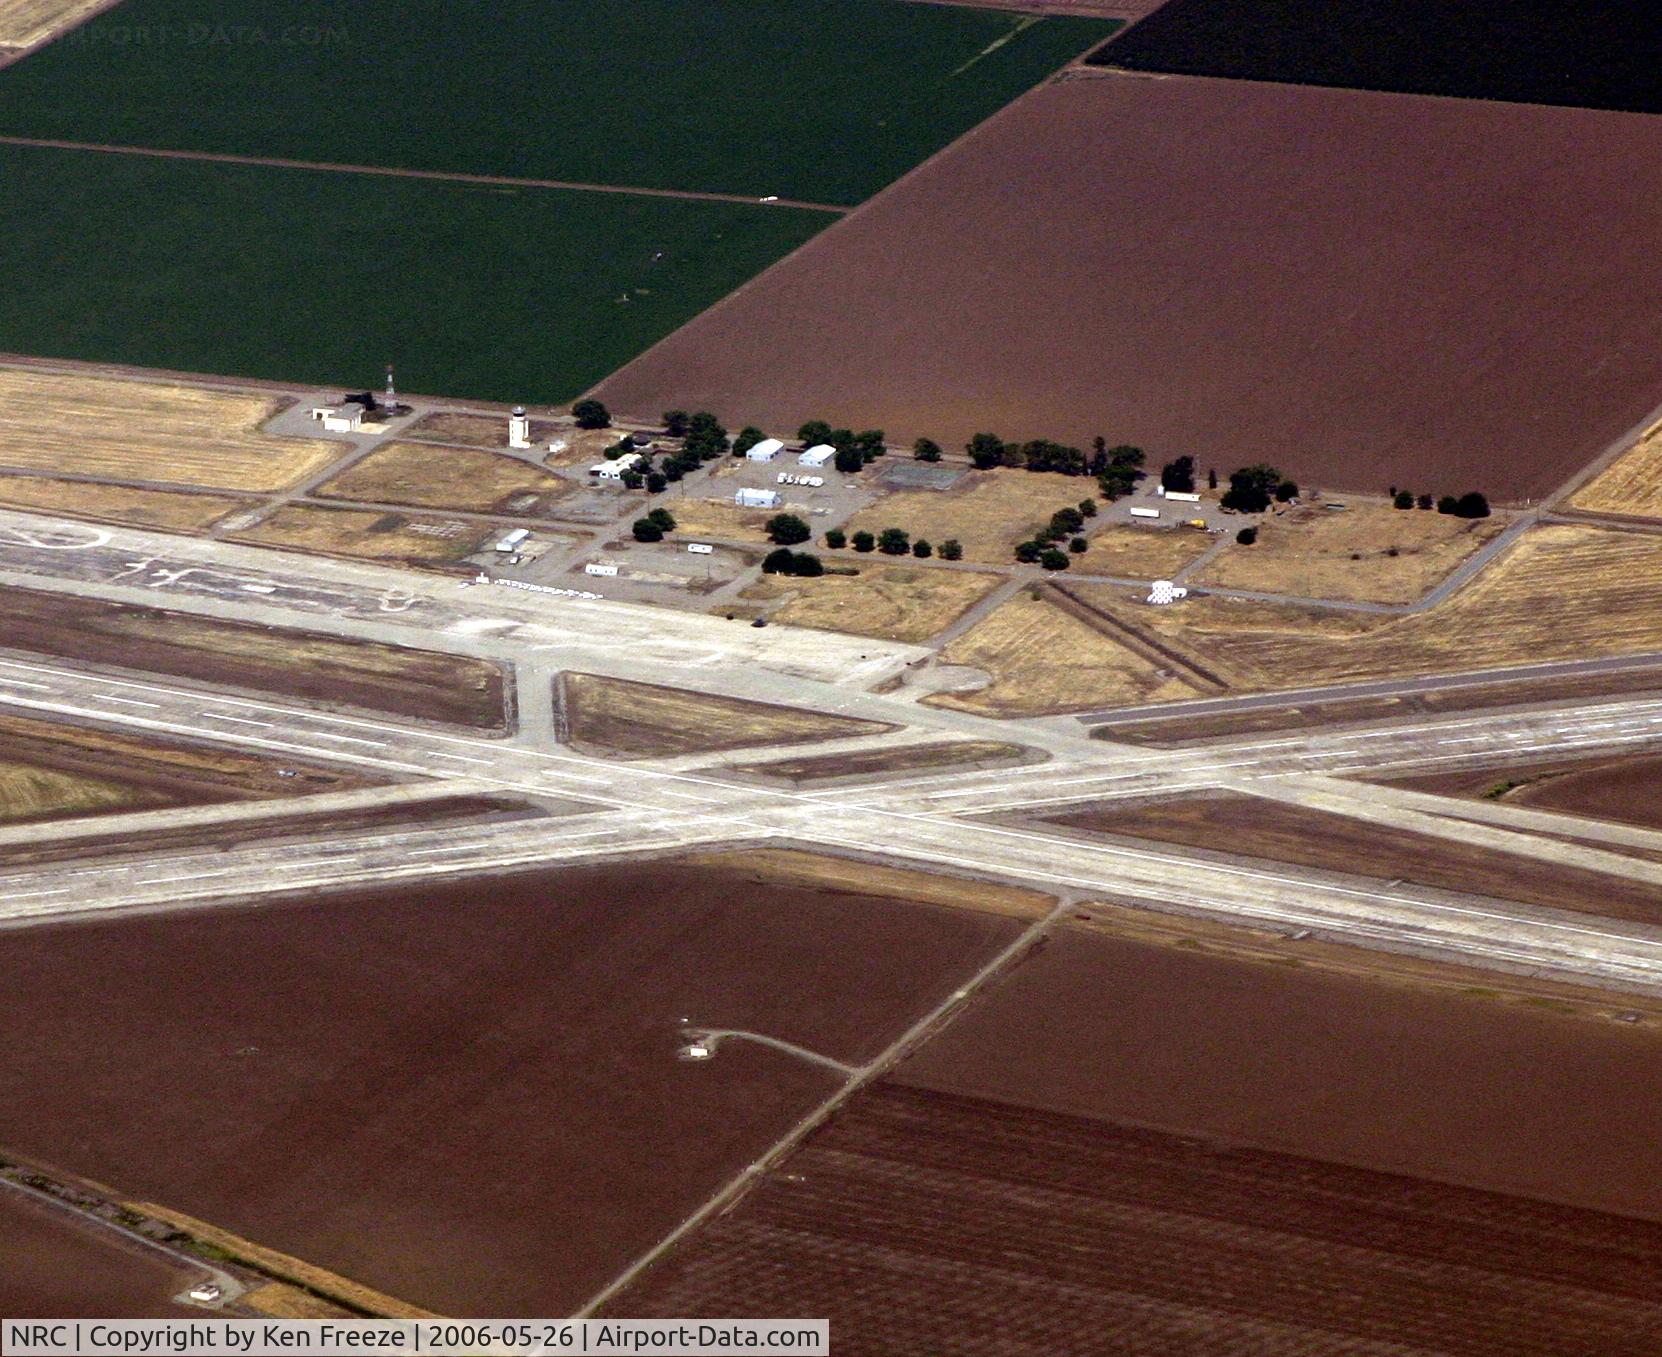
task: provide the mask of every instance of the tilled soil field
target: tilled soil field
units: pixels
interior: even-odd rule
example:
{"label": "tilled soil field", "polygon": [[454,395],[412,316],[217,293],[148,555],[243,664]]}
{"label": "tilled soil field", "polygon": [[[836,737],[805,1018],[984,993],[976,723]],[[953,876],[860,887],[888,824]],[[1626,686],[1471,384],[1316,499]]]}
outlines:
{"label": "tilled soil field", "polygon": [[1662,829],[1662,754],[1575,761],[1529,764],[1426,775],[1390,780],[1393,785],[1444,795],[1475,797],[1490,796],[1507,804],[1618,821],[1646,828]]}
{"label": "tilled soil field", "polygon": [[1604,916],[1662,923],[1662,894],[1652,885],[1611,874],[1511,855],[1500,850],[1419,833],[1389,824],[1358,821],[1344,815],[1240,794],[1226,794],[1130,807],[1108,804],[1055,817],[1056,824],[1356,876],[1393,879],[1440,889]]}
{"label": "tilled soil field", "polygon": [[715,408],[732,421],[789,429],[812,417],[885,430],[895,443],[926,435],[950,446],[986,429],[1010,439],[1053,438],[1083,446],[1094,434],[1143,446],[1152,465],[1184,452],[1223,469],[1268,460],[1306,486],[1382,491],[1392,482],[1450,494],[1476,487],[1499,499],[1540,497],[1637,426],[1662,402],[1662,228],[1650,206],[1662,192],[1662,121],[1634,115],[1196,79],[1079,78],[1042,87],[599,386],[611,409],[650,417],[663,408]]}
{"label": "tilled soil field", "polygon": [[191,1216],[431,1310],[456,1314],[567,1314],[764,1150],[839,1084],[836,1073],[738,1039],[704,1063],[676,1059],[679,1021],[766,1033],[850,1063],[869,1059],[943,998],[1021,926],[1016,920],[833,889],[755,883],[741,871],[661,862],[339,896],[318,903],[144,917],[0,935],[0,987],[6,995],[8,1039],[0,1056],[0,1147]]}
{"label": "tilled soil field", "polygon": [[1563,1357],[1564,1353],[1639,1354],[1662,1333],[1662,1226],[982,1099],[881,1084],[865,1093],[747,1199],[611,1303],[617,1315],[830,1315],[837,1350],[852,1357],[998,1352],[1006,1357],[1053,1357],[1058,1354],[1190,1357],[1195,1354]]}
{"label": "tilled soil field", "polygon": [[70,596],[12,589],[0,600],[0,627],[6,647],[102,664],[117,662],[124,668],[476,728],[502,730],[507,723],[503,670],[489,661],[447,654]]}
{"label": "tilled soil field", "polygon": [[167,1318],[197,1313],[170,1300],[195,1278],[135,1244],[127,1244],[111,1232],[78,1222],[69,1213],[35,1201],[12,1189],[0,1188],[0,1311],[6,1318],[100,1316]]}
{"label": "tilled soil field", "polygon": [[1069,926],[903,1066],[895,1077],[911,1087],[1123,1123],[1662,1222],[1662,1143],[1653,1133],[1662,1112],[1662,1031],[1653,1015],[1622,1023],[1620,999],[1593,1013],[1545,995],[1511,994],[1507,978],[1448,966],[1426,979],[1376,976],[1366,955],[1352,952],[1348,969],[1330,969],[1331,957],[1283,940],[1260,956],[1212,952],[1190,942],[1133,940],[1090,926]]}

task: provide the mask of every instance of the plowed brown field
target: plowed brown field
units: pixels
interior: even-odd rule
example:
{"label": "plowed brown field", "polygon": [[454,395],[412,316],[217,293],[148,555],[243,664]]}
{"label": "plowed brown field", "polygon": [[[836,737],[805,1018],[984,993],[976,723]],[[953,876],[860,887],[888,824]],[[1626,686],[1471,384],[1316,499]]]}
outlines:
{"label": "plowed brown field", "polygon": [[119,920],[0,933],[0,986],[9,1016],[0,1062],[0,1148],[199,1220],[421,1307],[449,1314],[565,1315],[679,1222],[839,1086],[838,1074],[755,1044],[734,1040],[704,1064],[676,1059],[679,1020],[764,1033],[851,1063],[870,1060],[1016,934],[1020,920],[839,888],[755,882],[741,869],[657,862],[339,896],[311,903]]}
{"label": "plowed brown field", "polygon": [[1265,459],[1307,485],[1382,490],[1394,482],[1444,494],[1477,487],[1498,498],[1539,497],[1640,424],[1662,401],[1662,138],[1662,121],[1635,115],[1209,80],[1112,78],[1066,80],[1037,90],[599,386],[611,409],[645,415],[670,407],[717,409],[731,422],[789,429],[812,417],[955,445],[978,430],[1083,443],[1095,434],[1144,446],[1154,464],[1181,452],[1227,468]]}
{"label": "plowed brown field", "polygon": [[942,1353],[997,1353],[1005,1357],[1195,1357],[1201,1353],[1281,1357],[1564,1357],[1567,1353],[1639,1354],[1662,1333],[1662,1227],[1604,1215],[978,1099],[881,1085],[864,1094],[751,1196],[611,1304],[617,1315],[828,1315],[844,1357],[935,1357]]}
{"label": "plowed brown field", "polygon": [[35,1200],[9,1188],[0,1188],[0,1311],[8,1318],[72,1316],[181,1317],[192,1313],[188,1308],[171,1304],[171,1299],[196,1279],[192,1274],[169,1265],[163,1258],[96,1226],[79,1221],[69,1212]]}

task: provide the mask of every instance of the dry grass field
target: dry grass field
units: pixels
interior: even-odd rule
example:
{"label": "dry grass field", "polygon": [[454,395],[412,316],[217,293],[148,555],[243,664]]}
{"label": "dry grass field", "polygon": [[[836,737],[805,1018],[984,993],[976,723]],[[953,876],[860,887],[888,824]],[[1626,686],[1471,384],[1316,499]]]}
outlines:
{"label": "dry grass field", "polygon": [[1398,510],[1386,504],[1358,504],[1341,513],[1315,505],[1302,506],[1265,521],[1254,546],[1246,547],[1233,542],[1199,574],[1196,583],[1301,596],[1407,604],[1424,596],[1464,560],[1506,528],[1502,519],[1464,520],[1432,511]]}
{"label": "dry grass field", "polygon": [[165,798],[148,795],[144,789],[79,774],[4,760],[0,765],[0,822],[8,823],[69,817],[164,804]]}
{"label": "dry grass field", "polygon": [[348,449],[346,444],[314,439],[269,437],[258,428],[282,407],[274,398],[107,378],[63,375],[16,369],[0,369],[0,464],[25,469],[177,483],[231,491],[270,492],[281,490],[320,470]]}
{"label": "dry grass field", "polygon": [[1638,534],[1557,525],[1535,528],[1445,604],[1426,612],[1386,618],[1211,597],[1195,598],[1170,609],[1134,608],[1121,591],[1104,586],[1077,586],[1077,592],[1142,631],[1157,633],[1167,644],[1197,656],[1239,689],[1269,689],[1316,683],[1635,653],[1662,647],[1662,540]]}
{"label": "dry grass field", "polygon": [[768,539],[764,526],[779,510],[742,509],[735,505],[730,497],[724,500],[701,498],[672,498],[663,502],[674,517],[677,534],[747,542],[766,543]]}
{"label": "dry grass field", "polygon": [[694,853],[680,860],[693,867],[703,866],[740,874],[754,881],[768,884],[829,888],[841,894],[882,896],[915,904],[929,904],[1027,919],[1042,918],[1056,902],[1052,896],[1033,890],[882,865],[854,859],[790,849],[757,848],[728,852]]}
{"label": "dry grass field", "polygon": [[892,566],[865,568],[856,576],[831,575],[809,578],[764,577],[742,595],[751,600],[787,599],[770,617],[776,622],[908,642],[922,642],[940,632],[1001,583],[1000,577],[976,572],[915,567]]}
{"label": "dry grass field", "polygon": [[1568,507],[1589,512],[1662,518],[1662,423],[1650,428],[1632,448],[1570,497]]}
{"label": "dry grass field", "polygon": [[866,529],[876,534],[889,527],[899,527],[938,546],[943,540],[956,539],[962,544],[966,561],[1010,565],[1014,547],[1045,525],[1055,511],[1096,495],[1096,485],[1089,479],[1007,469],[969,473],[947,491],[898,491],[862,509],[845,526],[849,534]]}
{"label": "dry grass field", "polygon": [[[405,436],[410,438],[466,445],[483,449],[508,449],[508,416],[505,410],[501,415],[492,415],[456,412],[436,412],[425,415],[405,430]],[[548,421],[532,419],[530,430],[530,440],[534,446],[545,446],[550,439],[561,436],[561,426]],[[615,441],[615,434],[608,435],[609,441]]]}
{"label": "dry grass field", "polygon": [[249,507],[250,501],[214,495],[152,490],[134,487],[59,480],[34,476],[0,475],[0,505],[29,510],[42,510],[70,517],[190,533],[203,532],[228,513]]}
{"label": "dry grass field", "polygon": [[413,565],[441,565],[456,562],[477,550],[495,531],[488,525],[468,524],[436,517],[303,505],[287,505],[248,529],[230,535],[234,541],[378,561],[393,561]]}
{"label": "dry grass field", "polygon": [[579,673],[564,673],[556,681],[555,695],[570,746],[584,752],[630,757],[663,757],[764,745],[806,742],[885,733],[893,727],[877,722],[693,692],[652,684]]}
{"label": "dry grass field", "polygon": [[373,453],[315,490],[318,497],[487,513],[541,514],[554,501],[573,491],[570,483],[514,457],[488,452],[396,441],[378,447]]}
{"label": "dry grass field", "polygon": [[972,666],[990,672],[994,681],[980,692],[934,695],[924,700],[930,704],[992,716],[1034,715],[1099,704],[1183,699],[1197,695],[1189,686],[1051,603],[1023,593],[944,648],[940,656],[945,663]]}
{"label": "dry grass field", "polygon": [[1075,568],[1082,572],[1152,580],[1171,577],[1206,551],[1214,539],[1202,531],[1186,528],[1149,528],[1121,525],[1110,525],[1089,537],[1089,551],[1075,562]]}
{"label": "dry grass field", "polygon": [[43,42],[53,35],[107,4],[109,0],[0,0],[0,46],[30,47]]}

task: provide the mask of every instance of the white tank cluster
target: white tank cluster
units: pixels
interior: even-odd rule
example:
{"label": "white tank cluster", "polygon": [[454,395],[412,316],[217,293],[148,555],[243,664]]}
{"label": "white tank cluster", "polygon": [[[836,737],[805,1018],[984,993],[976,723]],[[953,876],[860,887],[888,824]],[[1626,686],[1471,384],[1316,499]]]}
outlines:
{"label": "white tank cluster", "polygon": [[1152,605],[1168,605],[1187,596],[1188,592],[1186,588],[1175,585],[1171,580],[1157,580],[1152,582],[1147,602]]}
{"label": "white tank cluster", "polygon": [[781,484],[816,487],[824,486],[825,478],[816,476],[801,476],[790,473],[780,472],[777,477],[777,483]]}

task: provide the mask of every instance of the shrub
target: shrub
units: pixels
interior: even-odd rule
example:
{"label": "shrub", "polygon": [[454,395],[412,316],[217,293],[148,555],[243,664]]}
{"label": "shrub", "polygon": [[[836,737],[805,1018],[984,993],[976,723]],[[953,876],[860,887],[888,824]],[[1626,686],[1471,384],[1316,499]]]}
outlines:
{"label": "shrub", "polygon": [[809,525],[798,516],[787,513],[781,513],[768,520],[765,526],[769,539],[779,545],[788,546],[808,541],[812,534]]}
{"label": "shrub", "polygon": [[1036,540],[1030,540],[1017,545],[1014,551],[1015,558],[1018,562],[1030,564],[1037,562],[1045,548],[1043,543]]}
{"label": "shrub", "polygon": [[877,540],[878,549],[884,554],[895,556],[906,554],[910,546],[909,534],[904,530],[894,527],[883,529]]}
{"label": "shrub", "polygon": [[1278,502],[1287,503],[1297,498],[1299,493],[1297,484],[1290,480],[1280,482],[1275,489],[1275,498]]}
{"label": "shrub", "polygon": [[669,509],[658,507],[651,510],[646,516],[648,520],[655,523],[666,532],[673,531],[676,526],[676,521]]}
{"label": "shrub", "polygon": [[1456,513],[1458,508],[1458,500],[1453,495],[1445,495],[1437,501],[1437,512],[1446,515],[1452,515]]}
{"label": "shrub", "polygon": [[1431,510],[1434,505],[1434,500],[1432,495],[1428,493],[1422,493],[1417,497],[1416,505],[1419,510]]}
{"label": "shrub", "polygon": [[912,546],[912,553],[914,557],[922,559],[930,558],[933,554],[932,544],[925,539],[918,539]]}
{"label": "shrub", "polygon": [[1478,519],[1490,516],[1491,510],[1485,496],[1479,492],[1470,491],[1460,497],[1453,511],[1455,516],[1467,519]]}
{"label": "shrub", "polygon": [[611,422],[610,414],[606,406],[597,400],[585,399],[574,404],[571,413],[579,428],[590,430],[604,429],[610,426]]}
{"label": "shrub", "polygon": [[947,539],[939,546],[939,555],[943,560],[956,561],[962,558],[963,550],[960,542],[956,539]]}
{"label": "shrub", "polygon": [[640,472],[632,469],[624,472],[620,478],[622,485],[626,488],[632,490],[641,489],[644,483],[644,478]]}
{"label": "shrub", "polygon": [[825,533],[825,543],[828,548],[835,549],[841,549],[847,546],[847,535],[842,529],[831,529]]}
{"label": "shrub", "polygon": [[649,492],[655,494],[665,492],[668,483],[666,474],[657,471],[649,473],[646,478],[646,487]]}
{"label": "shrub", "polygon": [[915,443],[913,449],[914,460],[930,463],[939,462],[942,458],[942,450],[938,444],[927,438],[920,438]]}
{"label": "shrub", "polygon": [[1256,542],[1258,534],[1257,527],[1249,526],[1241,529],[1237,532],[1235,541],[1243,546],[1251,546]]}
{"label": "shrub", "polygon": [[1069,542],[1069,550],[1075,554],[1084,554],[1088,549],[1088,542],[1086,538],[1082,536],[1076,536]]}
{"label": "shrub", "polygon": [[1042,551],[1038,563],[1045,569],[1049,571],[1060,571],[1065,570],[1069,567],[1070,561],[1068,555],[1063,551],[1053,548]]}
{"label": "shrub", "polygon": [[1403,490],[1396,493],[1393,499],[1393,507],[1398,510],[1408,510],[1414,508],[1415,497],[1411,491]]}
{"label": "shrub", "polygon": [[853,548],[856,552],[868,553],[874,550],[876,540],[871,532],[862,530],[854,533],[851,540]]}
{"label": "shrub", "polygon": [[1080,501],[1078,505],[1079,512],[1086,518],[1095,517],[1098,511],[1095,499],[1087,498]]}
{"label": "shrub", "polygon": [[657,542],[663,540],[665,533],[663,528],[657,523],[648,518],[643,517],[634,521],[632,528],[632,532],[636,541],[643,542]]}

